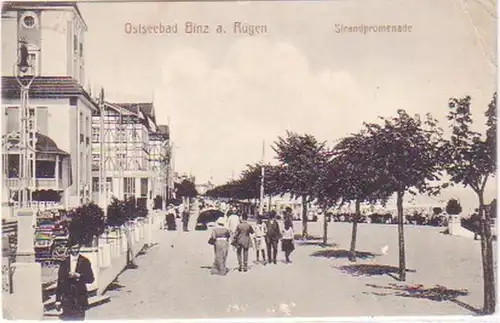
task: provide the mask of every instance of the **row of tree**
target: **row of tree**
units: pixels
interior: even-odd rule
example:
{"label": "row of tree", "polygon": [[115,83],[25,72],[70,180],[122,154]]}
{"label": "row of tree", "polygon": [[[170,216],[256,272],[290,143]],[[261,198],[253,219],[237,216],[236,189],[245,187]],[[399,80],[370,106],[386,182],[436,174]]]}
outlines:
{"label": "row of tree", "polygon": [[[452,134],[445,138],[443,129],[429,113],[424,117],[417,115],[412,116],[403,110],[398,110],[397,115],[389,118],[380,117],[380,123],[364,123],[362,131],[340,139],[332,149],[311,135],[288,132],[286,137],[279,137],[273,147],[279,164],[275,166],[257,164],[249,165],[240,178],[206,192],[210,196],[248,199],[259,197],[261,167],[265,167],[267,194],[290,194],[295,198],[301,198],[303,203],[303,236],[307,238],[307,204],[314,201],[323,207],[354,202],[356,210],[352,228],[351,252],[354,259],[357,231],[357,220],[360,216],[361,203],[386,202],[392,196],[396,196],[399,244],[399,277],[403,282],[406,278],[403,208],[403,199],[406,194],[439,194],[440,190],[454,184],[460,184],[473,190],[478,198],[478,210],[481,226],[481,246],[484,282],[484,313],[493,313],[495,306],[495,288],[492,239],[489,212],[485,212],[484,194],[487,182],[496,173],[496,92],[486,110],[486,132],[480,133],[472,130],[471,100],[470,96],[450,99],[448,118]],[[325,241],[327,224],[325,220]],[[445,174],[449,179],[445,183]]]}

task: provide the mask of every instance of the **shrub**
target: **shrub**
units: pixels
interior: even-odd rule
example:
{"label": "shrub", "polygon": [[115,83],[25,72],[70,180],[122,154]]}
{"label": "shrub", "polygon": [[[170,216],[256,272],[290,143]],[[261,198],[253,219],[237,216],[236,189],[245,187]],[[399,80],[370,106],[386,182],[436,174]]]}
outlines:
{"label": "shrub", "polygon": [[93,203],[89,203],[79,207],[70,212],[71,221],[69,225],[69,239],[87,246],[92,244],[93,240],[104,232],[105,225],[104,212],[99,206]]}
{"label": "shrub", "polygon": [[434,207],[433,209],[433,213],[434,215],[438,215],[442,213],[443,211],[444,210],[440,207]]}
{"label": "shrub", "polygon": [[451,215],[457,215],[461,213],[462,212],[462,208],[458,200],[454,199],[450,199],[447,204],[446,208],[446,212]]}
{"label": "shrub", "polygon": [[127,220],[126,215],[126,209],[125,204],[124,202],[117,199],[117,198],[113,197],[111,202],[108,206],[107,213],[107,220],[106,224],[109,226],[120,226],[124,224]]}
{"label": "shrub", "polygon": [[138,198],[136,202],[136,206],[134,214],[136,218],[139,217],[143,218],[147,216],[148,212],[147,205],[147,198]]}

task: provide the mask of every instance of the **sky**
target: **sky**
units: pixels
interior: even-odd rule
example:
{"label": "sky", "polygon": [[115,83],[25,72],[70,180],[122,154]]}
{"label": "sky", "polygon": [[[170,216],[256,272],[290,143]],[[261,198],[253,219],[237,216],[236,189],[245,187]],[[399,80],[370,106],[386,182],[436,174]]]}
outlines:
{"label": "sky", "polygon": [[[444,123],[450,97],[471,95],[478,130],[484,130],[484,112],[496,88],[496,10],[493,0],[334,0],[330,1],[171,3],[80,3],[79,7],[88,26],[86,36],[86,82],[95,91],[103,85],[107,99],[117,101],[154,101],[158,124],[170,124],[175,156],[175,169],[180,172],[192,173],[200,183],[209,180],[220,184],[239,174],[246,164],[261,160],[263,141],[265,145],[265,161],[273,161],[272,143],[288,131],[311,134],[330,144],[344,136],[360,130],[363,122],[377,121],[377,116],[394,116],[401,107],[414,115],[430,113]],[[411,33],[336,33],[336,24],[350,25],[412,25]],[[126,23],[135,24],[178,24],[178,34],[126,34]],[[226,28],[226,34],[185,34],[184,27],[188,21],[213,28],[220,24]],[[266,26],[267,33],[258,35],[234,34],[231,27],[234,21]]]}

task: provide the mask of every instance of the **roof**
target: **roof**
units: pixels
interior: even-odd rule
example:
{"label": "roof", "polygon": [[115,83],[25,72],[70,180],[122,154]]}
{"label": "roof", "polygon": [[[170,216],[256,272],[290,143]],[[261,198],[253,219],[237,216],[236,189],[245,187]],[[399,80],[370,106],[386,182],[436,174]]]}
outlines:
{"label": "roof", "polygon": [[[64,77],[45,76],[35,77],[30,87],[29,94],[30,98],[61,98],[79,96],[83,96],[93,104],[94,108],[98,108],[97,104],[77,81],[71,77],[63,76]],[[2,99],[15,99],[20,98],[20,86],[16,78],[12,76],[2,76]],[[27,80],[22,83],[27,83],[28,77],[22,77],[21,80]]]}
{"label": "roof", "polygon": [[56,144],[52,139],[47,136],[37,133],[36,151],[42,153],[56,154],[69,155],[68,153],[58,148]]}
{"label": "roof", "polygon": [[139,110],[154,121],[155,121],[154,110],[154,108],[153,103],[112,103],[115,105],[120,107],[137,114]]}
{"label": "roof", "polygon": [[5,1],[2,8],[2,12],[10,10],[20,9],[25,8],[29,8],[44,9],[44,7],[48,9],[56,7],[70,7],[74,8],[86,27],[86,24],[80,11],[77,4],[77,1],[36,1],[30,0],[32,1]]}
{"label": "roof", "polygon": [[[51,154],[68,155],[70,154],[58,148],[56,143],[49,137],[39,133],[36,133],[37,142],[36,143],[36,152],[40,153]],[[6,135],[2,136],[5,137]]]}

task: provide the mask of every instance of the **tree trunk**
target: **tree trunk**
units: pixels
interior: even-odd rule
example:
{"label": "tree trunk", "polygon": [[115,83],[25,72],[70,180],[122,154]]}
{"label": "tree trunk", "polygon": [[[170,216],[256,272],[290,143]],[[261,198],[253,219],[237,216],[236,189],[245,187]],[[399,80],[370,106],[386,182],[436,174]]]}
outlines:
{"label": "tree trunk", "polygon": [[328,224],[327,220],[326,207],[324,206],[322,207],[323,211],[323,243],[326,247],[327,244],[328,236]]}
{"label": "tree trunk", "polygon": [[271,212],[272,208],[271,206],[272,200],[272,195],[269,195],[268,198],[269,203],[268,206],[268,212]]}
{"label": "tree trunk", "polygon": [[356,199],[355,206],[355,215],[353,219],[352,228],[352,232],[350,250],[350,260],[352,261],[356,261],[356,244],[357,234],[358,220],[360,216],[360,201]]}
{"label": "tree trunk", "polygon": [[484,210],[484,190],[478,193],[479,201],[479,214],[481,226],[481,250],[482,258],[484,293],[484,314],[493,314],[495,311],[496,300],[495,293],[495,284],[493,260],[492,238],[490,216]]}
{"label": "tree trunk", "polygon": [[302,212],[302,226],[303,224],[302,237],[303,239],[307,239],[307,224],[308,220],[307,215],[307,206],[306,195],[302,195],[302,203],[303,207]]}
{"label": "tree trunk", "polygon": [[404,191],[401,190],[397,192],[397,201],[398,223],[398,231],[399,253],[399,277],[400,281],[406,281],[406,273],[405,250],[404,227],[403,202]]}

